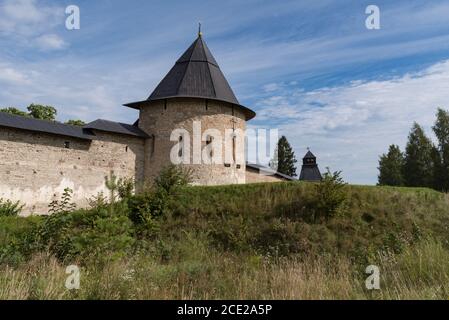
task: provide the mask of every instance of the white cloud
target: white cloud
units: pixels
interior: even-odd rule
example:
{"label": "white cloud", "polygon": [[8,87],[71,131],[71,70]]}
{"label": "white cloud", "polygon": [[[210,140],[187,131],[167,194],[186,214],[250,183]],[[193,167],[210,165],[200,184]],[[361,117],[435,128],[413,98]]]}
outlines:
{"label": "white cloud", "polygon": [[263,86],[263,90],[266,92],[271,92],[275,91],[279,89],[279,84],[275,83],[269,83],[271,84],[267,84]]}
{"label": "white cloud", "polygon": [[285,88],[272,97],[259,101],[261,120],[279,121],[281,133],[286,134],[298,152],[302,153],[308,145],[319,157],[321,165],[330,166],[334,169],[343,170],[345,177],[352,183],[376,183],[378,156],[387,150],[389,144],[395,143],[404,148],[409,130],[414,120],[426,127],[428,135],[432,136],[430,130],[437,107],[449,108],[449,60],[434,65],[419,72],[388,80],[363,82],[355,81],[349,85],[330,88],[325,88],[308,92],[293,88]]}
{"label": "white cloud", "polygon": [[20,22],[38,22],[42,21],[45,17],[43,13],[35,6],[35,1],[27,0],[19,0],[15,1],[7,1],[3,7],[4,13],[8,16],[13,20]]}
{"label": "white cloud", "polygon": [[11,84],[18,85],[26,83],[28,81],[27,76],[7,64],[4,64],[0,63],[0,83],[7,84]]}
{"label": "white cloud", "polygon": [[56,26],[63,26],[65,21],[64,16],[64,8],[57,6],[49,6],[35,0],[5,0],[0,6],[0,34],[3,38],[3,41],[10,39],[14,41],[14,45],[27,47],[31,44],[43,48],[47,49],[51,48],[55,49],[62,48],[64,44],[57,36],[53,34]]}
{"label": "white cloud", "polygon": [[[102,118],[133,123],[137,118],[137,113],[134,109],[124,108],[122,104],[139,98],[147,92],[146,84],[142,82],[145,89],[139,88],[123,80],[123,73],[115,74],[83,61],[64,57],[59,59],[54,58],[47,61],[37,63],[27,62],[13,65],[0,59],[0,82],[2,89],[0,93],[0,106],[12,106],[23,108],[32,103],[41,103],[55,106],[58,110],[58,119],[62,121],[72,118],[77,118],[87,121]],[[140,69],[134,70],[127,70],[126,74],[131,78],[141,78],[140,72],[146,72]],[[128,95],[135,97],[131,100]]]}
{"label": "white cloud", "polygon": [[55,34],[46,34],[48,35],[43,35],[36,38],[35,42],[38,47],[43,50],[56,50],[66,48],[67,44],[62,38]]}

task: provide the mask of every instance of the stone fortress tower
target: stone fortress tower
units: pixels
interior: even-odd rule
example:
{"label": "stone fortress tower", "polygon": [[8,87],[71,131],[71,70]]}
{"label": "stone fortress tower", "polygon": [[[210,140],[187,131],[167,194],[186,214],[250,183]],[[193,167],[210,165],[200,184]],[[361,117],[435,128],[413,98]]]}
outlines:
{"label": "stone fortress tower", "polygon": [[118,177],[132,178],[138,186],[151,183],[164,166],[174,163],[191,169],[194,184],[205,185],[237,184],[294,180],[294,178],[276,172],[266,175],[263,167],[257,164],[246,163],[244,133],[247,121],[255,117],[255,112],[241,105],[235,96],[214,58],[199,33],[198,37],[176,63],[147,100],[125,104],[140,111],[139,119],[133,124],[98,119],[83,126],[74,126],[54,121],[47,121],[0,112],[0,197],[25,204],[23,214],[47,214],[50,201],[58,199],[67,187],[73,190],[73,201],[80,207],[86,206],[90,198],[101,193],[108,194],[104,178],[112,173]]}
{"label": "stone fortress tower", "polygon": [[[163,167],[173,162],[173,152],[177,153],[178,157],[184,161],[180,164],[191,169],[194,184],[209,185],[236,184],[245,183],[245,172],[246,168],[244,138],[235,133],[244,133],[247,121],[255,117],[255,112],[241,105],[237,99],[199,31],[198,37],[179,59],[151,94],[147,100],[125,104],[125,106],[141,110],[137,126],[150,137],[145,143],[144,180],[151,181],[160,171]],[[209,160],[202,154],[202,150],[210,144],[207,149]],[[180,130],[186,134],[175,134]],[[214,155],[219,161],[213,161]],[[228,156],[224,157],[227,150]]]}

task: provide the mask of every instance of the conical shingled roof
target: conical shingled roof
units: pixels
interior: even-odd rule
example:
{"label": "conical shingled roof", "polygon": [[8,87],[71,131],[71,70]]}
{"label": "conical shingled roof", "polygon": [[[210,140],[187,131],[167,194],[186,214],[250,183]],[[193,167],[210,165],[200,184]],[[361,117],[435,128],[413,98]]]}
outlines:
{"label": "conical shingled roof", "polygon": [[303,166],[303,167],[300,174],[299,180],[304,181],[320,181],[323,179],[322,178],[321,174],[317,165],[313,166]]}
{"label": "conical shingled roof", "polygon": [[316,159],[315,155],[309,150],[308,151],[305,155],[303,159]]}
{"label": "conical shingled roof", "polygon": [[[230,86],[219,67],[215,59],[208,48],[202,37],[199,36],[186,51],[185,51],[172,68],[159,84],[146,101],[153,101],[180,97],[199,98],[215,100],[227,102],[242,108],[248,120],[255,117],[255,112],[241,105],[234,94]],[[142,102],[137,102],[124,105],[131,107],[135,107]]]}

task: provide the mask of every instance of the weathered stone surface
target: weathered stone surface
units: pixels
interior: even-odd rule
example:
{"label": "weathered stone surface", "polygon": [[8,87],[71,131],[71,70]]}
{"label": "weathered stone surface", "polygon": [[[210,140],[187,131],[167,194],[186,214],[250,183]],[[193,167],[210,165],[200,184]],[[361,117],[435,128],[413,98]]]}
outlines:
{"label": "weathered stone surface", "polygon": [[[233,142],[232,133],[239,132],[243,134],[246,128],[245,117],[241,110],[225,102],[207,101],[203,99],[176,98],[165,101],[158,101],[141,107],[139,122],[139,127],[149,135],[149,139],[99,131],[95,131],[95,139],[91,141],[23,130],[0,127],[0,198],[8,199],[26,204],[24,214],[47,214],[48,204],[55,199],[59,199],[65,188],[69,187],[74,191],[73,200],[80,207],[86,206],[87,200],[101,192],[108,193],[105,184],[105,178],[112,170],[117,177],[134,178],[138,186],[151,183],[163,167],[171,164],[170,153],[179,140],[175,141],[170,140],[173,130],[184,129],[190,137],[188,158],[191,164],[185,164],[193,173],[194,184],[207,185],[218,185],[282,181],[280,177],[262,175],[246,167],[244,139]],[[231,151],[228,158],[219,163],[210,164],[201,160],[195,165],[194,160],[206,146],[207,132],[217,134],[225,139],[218,145],[224,158],[226,148]],[[194,131],[194,122],[200,125],[200,130]],[[70,144],[69,148],[65,148],[66,142]],[[200,142],[194,145],[195,140]]]}
{"label": "weathered stone surface", "polygon": [[272,175],[268,175],[259,173],[259,170],[255,170],[247,167],[246,172],[246,183],[259,183],[274,182],[287,181],[287,179],[284,179],[278,176]]}
{"label": "weathered stone surface", "polygon": [[[170,141],[170,136],[174,129],[184,129],[190,134],[190,165],[184,165],[192,170],[195,184],[208,185],[239,184],[245,183],[245,157],[244,140],[236,144],[235,151],[235,159],[225,160],[219,164],[193,164],[194,150],[193,140],[198,139],[198,135],[193,132],[193,123],[198,121],[201,125],[201,136],[209,129],[216,129],[224,138],[227,128],[229,132],[233,129],[244,131],[246,127],[245,115],[237,108],[233,108],[231,104],[223,102],[207,101],[200,99],[173,99],[165,101],[160,101],[141,107],[139,127],[155,140],[147,139],[145,157],[145,180],[152,180],[160,171],[163,167],[170,163],[170,152],[177,143],[176,141]],[[232,137],[221,145],[222,154],[224,157],[226,147],[232,151]],[[207,145],[203,135],[201,145],[201,150]]]}
{"label": "weathered stone surface", "polygon": [[[144,140],[140,138],[102,132],[95,132],[96,140],[86,141],[73,138],[1,127],[0,132],[0,198],[20,201],[26,205],[24,212],[25,216],[32,213],[41,214],[47,213],[49,203],[55,198],[59,199],[64,189],[68,187],[74,190],[73,199],[81,207],[86,205],[87,199],[101,192],[107,193],[104,183],[106,175],[113,171],[117,176],[135,178],[140,184],[143,180]],[[65,149],[65,142],[70,142],[70,147]]]}

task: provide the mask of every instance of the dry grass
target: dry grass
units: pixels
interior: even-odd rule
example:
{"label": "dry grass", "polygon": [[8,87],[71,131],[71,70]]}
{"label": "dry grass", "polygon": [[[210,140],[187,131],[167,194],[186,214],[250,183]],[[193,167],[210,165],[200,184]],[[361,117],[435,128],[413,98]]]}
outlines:
{"label": "dry grass", "polygon": [[[279,183],[274,184],[210,187],[193,187],[180,191],[170,203],[170,210],[143,236],[136,236],[139,230],[129,219],[127,210],[104,214],[99,210],[73,212],[68,216],[59,216],[61,220],[3,217],[0,221],[0,299],[447,299],[449,295],[449,253],[448,249],[449,199],[447,195],[425,189],[387,188],[347,186],[348,206],[337,217],[318,223],[309,220],[307,201],[313,198],[313,186],[302,183]],[[381,290],[369,291],[365,288],[365,269],[369,263],[379,266],[381,273]],[[81,265],[81,290],[70,291],[65,288],[66,268],[70,264]],[[40,230],[35,226],[45,226],[44,230],[58,246],[36,246],[32,231]],[[40,251],[49,250],[52,254]]]}
{"label": "dry grass", "polygon": [[108,264],[103,269],[84,267],[81,272],[81,289],[76,291],[68,291],[64,286],[66,277],[65,268],[53,258],[44,254],[37,255],[30,261],[16,269],[5,267],[0,268],[0,299],[447,299],[449,292],[449,252],[442,248],[437,242],[426,241],[413,248],[409,248],[399,255],[379,255],[377,263],[381,271],[381,290],[367,291],[364,286],[366,277],[361,266],[354,265],[347,258],[311,257],[301,260],[287,259],[275,262],[256,256],[215,255],[210,252],[199,253],[196,257],[173,264],[165,264],[152,261],[144,257],[118,261]]}

